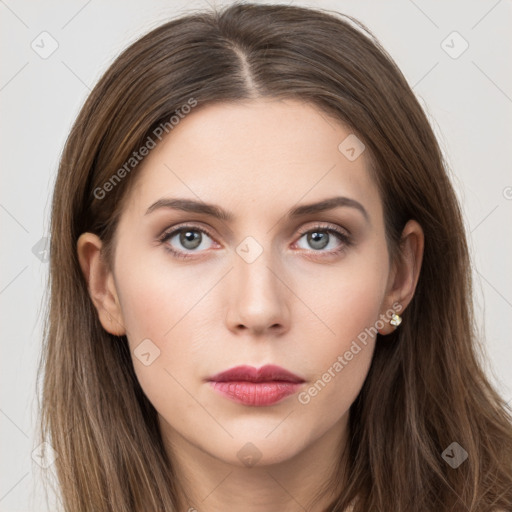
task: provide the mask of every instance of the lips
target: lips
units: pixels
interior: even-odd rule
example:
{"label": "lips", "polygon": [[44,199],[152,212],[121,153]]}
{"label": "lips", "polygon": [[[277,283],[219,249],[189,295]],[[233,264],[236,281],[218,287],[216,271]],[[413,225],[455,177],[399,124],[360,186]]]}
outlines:
{"label": "lips", "polygon": [[247,366],[238,366],[217,374],[207,379],[208,381],[221,382],[251,382],[255,383],[266,382],[279,382],[300,383],[304,382],[304,379],[281,367],[274,365],[266,365],[258,369],[251,366]]}
{"label": "lips", "polygon": [[276,404],[285,398],[297,392],[305,381],[298,376],[276,365],[266,365],[259,369],[249,366],[239,366],[220,373],[207,379],[213,390],[233,401],[248,406],[268,406]]}

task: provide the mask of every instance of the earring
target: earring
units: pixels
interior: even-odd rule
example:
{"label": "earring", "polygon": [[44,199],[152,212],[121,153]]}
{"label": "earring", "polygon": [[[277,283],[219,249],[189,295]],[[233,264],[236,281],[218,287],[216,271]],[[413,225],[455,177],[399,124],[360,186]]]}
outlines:
{"label": "earring", "polygon": [[395,313],[394,313],[390,321],[390,324],[396,327],[397,327],[401,324],[402,320],[402,317],[399,315]]}

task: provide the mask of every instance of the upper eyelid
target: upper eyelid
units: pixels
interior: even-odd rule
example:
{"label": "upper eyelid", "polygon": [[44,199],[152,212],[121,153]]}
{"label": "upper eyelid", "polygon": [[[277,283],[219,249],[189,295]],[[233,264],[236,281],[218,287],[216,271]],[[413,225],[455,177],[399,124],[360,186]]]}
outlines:
{"label": "upper eyelid", "polygon": [[212,238],[214,238],[209,229],[206,228],[200,225],[193,224],[187,223],[183,223],[164,229],[160,236],[158,237],[160,240],[178,232],[181,230],[190,229],[200,231],[205,233]]}
{"label": "upper eyelid", "polygon": [[347,236],[351,236],[350,232],[347,228],[337,225],[333,223],[318,221],[308,228],[302,227],[298,229],[298,232],[302,234],[306,233],[315,229],[315,228],[327,230],[331,230],[337,232],[342,232]]}

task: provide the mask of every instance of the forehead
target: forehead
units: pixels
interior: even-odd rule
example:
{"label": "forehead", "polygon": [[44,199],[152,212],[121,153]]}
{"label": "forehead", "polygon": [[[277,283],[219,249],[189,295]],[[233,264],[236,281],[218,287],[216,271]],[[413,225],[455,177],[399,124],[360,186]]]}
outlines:
{"label": "forehead", "polygon": [[143,214],[152,203],[162,197],[182,197],[225,205],[228,210],[237,210],[241,214],[256,209],[262,214],[283,205],[288,209],[295,203],[308,203],[337,195],[349,196],[365,204],[365,208],[379,215],[380,201],[377,189],[368,170],[368,158],[364,151],[354,160],[354,151],[347,153],[347,146],[355,148],[355,157],[362,147],[349,127],[330,117],[311,104],[295,100],[258,99],[249,101],[208,105],[194,110],[180,121],[160,143],[145,158],[137,173],[136,180],[128,202],[130,211],[138,215]]}

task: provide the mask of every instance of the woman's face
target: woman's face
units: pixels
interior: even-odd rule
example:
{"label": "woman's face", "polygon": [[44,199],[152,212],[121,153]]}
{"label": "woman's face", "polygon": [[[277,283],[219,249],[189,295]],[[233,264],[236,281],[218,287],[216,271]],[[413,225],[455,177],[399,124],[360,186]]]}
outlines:
{"label": "woman's face", "polygon": [[[190,112],[144,160],[119,222],[111,285],[119,310],[111,312],[127,334],[136,374],[143,390],[159,414],[163,432],[171,445],[188,444],[223,461],[240,466],[251,460],[263,465],[288,460],[327,434],[339,435],[345,429],[349,409],[365,381],[374,349],[375,333],[396,298],[390,293],[392,274],[385,237],[382,203],[376,186],[370,177],[364,147],[349,130],[305,102],[265,100],[213,105]],[[207,380],[218,373],[242,365],[252,366],[277,365],[298,376],[299,384],[213,384]],[[344,198],[326,210],[310,206],[336,198]],[[170,206],[179,199],[183,208]],[[211,214],[222,210],[224,219]]]}

